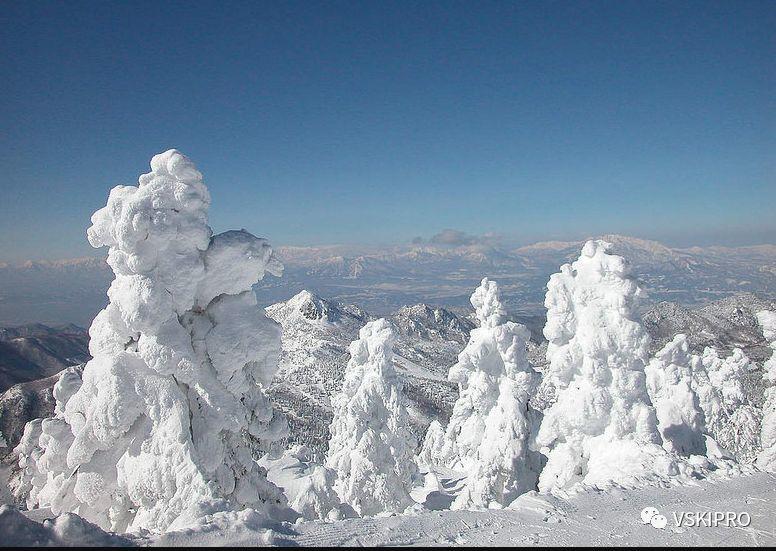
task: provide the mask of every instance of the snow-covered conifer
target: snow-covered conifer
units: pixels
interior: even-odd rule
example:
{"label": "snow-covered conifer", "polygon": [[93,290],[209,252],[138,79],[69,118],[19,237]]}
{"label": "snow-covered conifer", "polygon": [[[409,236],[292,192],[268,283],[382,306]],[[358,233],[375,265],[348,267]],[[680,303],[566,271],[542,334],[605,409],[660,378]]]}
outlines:
{"label": "snow-covered conifer", "polygon": [[[449,379],[458,383],[460,392],[451,417],[442,447],[426,444],[427,448],[437,447],[438,462],[468,474],[466,485],[453,504],[453,508],[488,507],[504,507],[520,494],[535,488],[539,469],[538,458],[528,449],[532,425],[537,414],[527,405],[539,377],[528,363],[525,349],[530,334],[524,326],[506,320],[506,313],[500,299],[498,285],[485,277],[471,298],[480,326],[472,331],[466,347],[459,355],[458,361],[450,370]],[[437,435],[430,433],[427,439]]]}
{"label": "snow-covered conifer", "polygon": [[704,413],[707,432],[732,453],[739,448],[748,446],[745,441],[751,440],[748,434],[757,432],[757,417],[746,402],[746,397],[742,383],[742,378],[749,369],[751,362],[740,349],[734,349],[731,355],[722,359],[714,348],[706,347],[700,356],[694,355],[692,359],[693,388],[699,398],[699,403]]}
{"label": "snow-covered conifer", "polygon": [[705,438],[705,420],[698,397],[692,387],[692,359],[685,334],[679,334],[659,351],[646,367],[647,385],[649,395],[656,410],[659,428],[663,441],[663,445],[667,450],[685,456],[706,454]]}
{"label": "snow-covered conifer", "polygon": [[354,510],[348,505],[342,504],[335,490],[336,474],[333,470],[321,465],[312,465],[308,474],[301,478],[300,486],[295,495],[289,502],[289,506],[296,511],[304,518],[308,520],[322,519],[333,520],[339,520],[355,516]]}
{"label": "snow-covered conifer", "polygon": [[257,305],[251,286],[268,272],[280,275],[282,268],[266,241],[239,230],[213,236],[206,219],[210,198],[201,176],[190,160],[174,149],[153,157],[150,172],[139,177],[139,186],[118,186],[111,190],[106,206],[94,213],[87,237],[94,247],[109,246],[108,261],[116,276],[107,292],[111,303],[95,317],[90,329],[90,360],[81,374],[63,374],[55,388],[56,416],[26,430],[21,461],[31,474],[30,505],[49,506],[55,514],[71,510],[104,528],[120,531],[143,529],[158,531],[185,524],[202,514],[228,506],[262,508],[266,504],[284,505],[284,498],[253,460],[250,447],[282,436],[286,421],[275,413],[263,391],[277,368],[280,330]]}
{"label": "snow-covered conifer", "polygon": [[610,245],[602,241],[587,241],[575,263],[562,265],[560,272],[551,276],[545,302],[548,312],[544,333],[549,342],[547,353],[549,364],[545,376],[552,377],[558,392],[557,401],[546,411],[536,441],[548,459],[539,479],[539,488],[545,491],[567,488],[577,483],[598,484],[629,481],[654,474],[670,474],[677,467],[662,446],[655,413],[648,396],[644,371],[648,354],[649,339],[637,313],[638,302],[642,294],[624,258],[609,253]]}
{"label": "snow-covered conifer", "polygon": [[409,429],[409,420],[405,397],[402,392],[402,384],[395,371],[392,362],[395,331],[387,320],[379,319],[368,323],[360,330],[359,339],[352,342],[349,349],[351,357],[347,365],[341,392],[332,399],[334,414],[326,466],[338,473],[335,487],[342,501],[350,505],[360,516],[369,516],[384,512],[400,512],[414,503],[408,494],[418,471],[414,459],[416,443]]}
{"label": "snow-covered conifer", "polygon": [[[458,362],[451,367],[447,379],[458,384],[459,390],[459,397],[455,404],[446,432],[446,437],[439,461],[454,469],[469,473],[473,467],[478,448],[485,432],[486,419],[490,411],[496,404],[499,393],[499,381],[503,371],[503,363],[493,342],[492,329],[502,324],[505,319],[505,312],[498,296],[498,288],[496,283],[485,278],[470,299],[481,327],[472,330],[469,341],[458,357]],[[486,361],[482,362],[480,357],[483,353],[487,355]],[[486,348],[490,343],[491,349]]]}
{"label": "snow-covered conifer", "polygon": [[418,457],[418,464],[430,467],[445,464],[440,460],[445,441],[445,430],[442,425],[438,420],[433,420],[427,429],[425,435]]}
{"label": "snow-covered conifer", "polygon": [[757,457],[756,464],[760,469],[769,471],[776,472],[776,312],[770,311],[762,311],[757,314],[758,320],[762,328],[766,340],[774,351],[771,356],[764,364],[764,379],[769,386],[765,392],[765,401],[763,405],[763,412],[760,438],[762,451]]}
{"label": "snow-covered conifer", "polygon": [[[701,356],[693,354],[691,358],[691,363],[693,375],[692,383],[692,387],[699,399],[699,404],[704,414],[707,433],[713,435],[717,433],[728,419],[728,415],[725,408],[720,390],[712,384],[707,370]],[[711,357],[707,354],[707,358]]]}
{"label": "snow-covered conifer", "polygon": [[721,359],[713,347],[706,347],[701,357],[702,363],[707,372],[710,382],[714,388],[718,389],[725,409],[731,413],[746,400],[744,389],[742,383],[742,377],[748,370],[750,361],[741,349],[735,348],[730,356]]}

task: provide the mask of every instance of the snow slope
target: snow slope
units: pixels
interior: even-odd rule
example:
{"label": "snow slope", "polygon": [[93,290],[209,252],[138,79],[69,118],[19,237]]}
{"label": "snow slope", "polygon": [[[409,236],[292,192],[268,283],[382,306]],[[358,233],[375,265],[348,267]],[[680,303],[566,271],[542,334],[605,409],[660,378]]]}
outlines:
{"label": "snow slope", "polygon": [[50,327],[40,324],[7,328],[0,328],[0,394],[15,384],[46,378],[57,373],[66,367],[87,361],[90,357],[88,353],[88,333],[82,328],[72,325],[57,327]]}

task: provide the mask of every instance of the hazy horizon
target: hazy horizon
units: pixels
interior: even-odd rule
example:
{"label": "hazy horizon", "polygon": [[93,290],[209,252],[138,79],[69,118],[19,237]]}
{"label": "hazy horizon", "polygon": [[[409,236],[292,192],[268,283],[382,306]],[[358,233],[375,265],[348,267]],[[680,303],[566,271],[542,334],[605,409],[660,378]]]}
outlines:
{"label": "hazy horizon", "polygon": [[[772,245],[776,246],[776,233],[766,232],[753,232],[750,239],[725,234],[716,239],[710,238],[694,240],[687,237],[670,241],[658,238],[617,232],[603,232],[549,237],[541,239],[519,239],[507,236],[497,236],[489,237],[488,242],[476,240],[486,237],[481,235],[463,234],[468,238],[473,238],[473,242],[450,243],[434,242],[434,238],[451,229],[447,228],[429,237],[418,236],[408,241],[390,243],[386,242],[320,243],[274,243],[270,235],[259,235],[268,239],[273,248],[308,248],[312,249],[341,248],[352,254],[364,254],[370,251],[374,252],[418,246],[456,247],[470,245],[490,245],[497,249],[513,249],[539,243],[556,241],[573,243],[604,235],[619,235],[659,243],[673,249],[685,249],[695,247],[728,247],[733,248]],[[102,259],[108,254],[104,249],[94,249],[88,246],[84,236],[85,247],[82,254],[70,256],[38,256],[0,257],[0,264],[17,265],[26,262],[52,262],[93,258]]]}

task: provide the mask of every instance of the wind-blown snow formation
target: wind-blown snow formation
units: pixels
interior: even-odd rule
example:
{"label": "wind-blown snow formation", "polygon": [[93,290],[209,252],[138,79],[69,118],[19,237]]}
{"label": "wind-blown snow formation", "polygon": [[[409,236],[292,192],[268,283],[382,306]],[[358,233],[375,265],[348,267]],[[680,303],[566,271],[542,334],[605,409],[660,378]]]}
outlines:
{"label": "wind-blown snow formation", "polygon": [[763,413],[761,429],[761,440],[762,452],[757,456],[756,464],[760,469],[769,471],[776,472],[776,312],[770,311],[762,311],[757,314],[758,320],[763,330],[764,335],[774,352],[764,365],[764,380],[770,385],[765,392],[765,401],[763,405]]}
{"label": "wind-blown snow formation", "polygon": [[664,447],[669,451],[685,456],[696,455],[706,455],[705,435],[706,431],[704,415],[697,396],[692,387],[693,374],[692,369],[692,358],[685,334],[680,334],[659,351],[646,367],[647,384],[649,395],[656,410],[658,424]]}
{"label": "wind-blown snow formation", "polygon": [[611,482],[626,482],[655,474],[668,475],[676,472],[676,464],[662,447],[655,411],[650,402],[645,381],[645,369],[649,339],[637,314],[638,302],[642,294],[624,258],[609,253],[610,245],[602,241],[587,241],[575,263],[562,265],[560,272],[551,276],[545,302],[548,312],[544,333],[549,342],[547,353],[549,365],[545,376],[552,377],[558,390],[557,402],[546,411],[536,440],[548,461],[540,476],[539,487],[545,491],[568,488],[580,482],[599,485]]}
{"label": "wind-blown snow formation", "polygon": [[417,476],[417,468],[413,459],[416,443],[409,429],[409,420],[401,382],[395,372],[392,362],[395,331],[387,320],[379,319],[367,323],[360,331],[358,340],[352,342],[350,348],[351,358],[347,365],[342,391],[332,399],[334,414],[326,466],[337,473],[336,489],[343,502],[349,504],[360,516],[369,516],[384,512],[399,512],[414,504],[409,494],[413,481]]}
{"label": "wind-blown snow formation", "polygon": [[498,285],[485,277],[470,299],[480,326],[472,330],[469,341],[449,373],[449,379],[458,383],[460,392],[444,437],[441,433],[441,426],[431,424],[421,451],[421,460],[426,463],[434,463],[467,473],[466,485],[453,504],[453,508],[504,507],[519,495],[536,487],[539,465],[536,454],[528,450],[532,424],[536,419],[536,413],[527,405],[537,383],[538,375],[528,363],[526,352],[529,331],[523,326],[506,320],[506,313],[500,299]]}
{"label": "wind-blown snow formation", "polygon": [[285,498],[253,460],[251,448],[276,440],[284,434],[285,420],[275,414],[263,390],[276,370],[280,347],[278,326],[258,308],[251,286],[269,272],[279,276],[283,270],[267,242],[244,231],[232,231],[214,236],[206,221],[210,198],[201,175],[190,160],[174,149],[151,159],[151,172],[140,176],[138,186],[117,186],[111,190],[106,206],[94,213],[87,237],[94,247],[109,246],[108,262],[116,275],[108,292],[110,304],[95,317],[90,329],[90,352],[93,357],[81,375],[65,372],[55,389],[56,417],[28,425],[19,451],[29,491],[28,506],[50,506],[53,513],[73,511],[101,527],[120,532],[144,529],[159,531],[182,526],[202,515],[226,508],[284,506]]}

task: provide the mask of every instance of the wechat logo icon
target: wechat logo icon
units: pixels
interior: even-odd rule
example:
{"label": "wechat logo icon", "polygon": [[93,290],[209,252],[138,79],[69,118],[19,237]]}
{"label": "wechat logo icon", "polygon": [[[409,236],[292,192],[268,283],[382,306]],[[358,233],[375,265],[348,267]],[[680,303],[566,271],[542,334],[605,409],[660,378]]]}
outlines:
{"label": "wechat logo icon", "polygon": [[645,507],[641,512],[641,519],[644,524],[649,524],[658,529],[664,529],[667,525],[668,521],[666,517],[659,512],[655,507]]}

